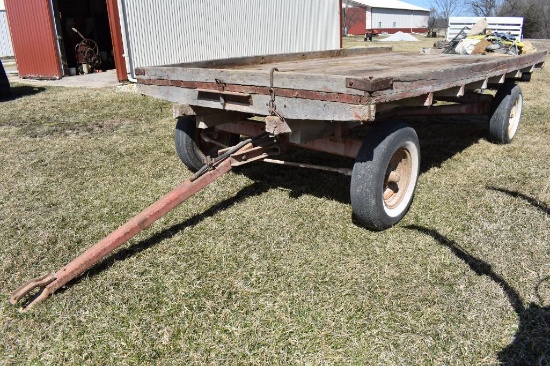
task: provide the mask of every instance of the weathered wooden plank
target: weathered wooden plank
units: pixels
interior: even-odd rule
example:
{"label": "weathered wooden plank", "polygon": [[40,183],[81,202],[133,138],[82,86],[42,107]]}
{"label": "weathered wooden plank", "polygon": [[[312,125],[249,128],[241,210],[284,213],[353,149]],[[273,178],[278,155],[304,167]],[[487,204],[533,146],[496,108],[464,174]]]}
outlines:
{"label": "weathered wooden plank", "polygon": [[[523,70],[538,62],[545,53],[519,57],[489,59],[482,57],[472,59],[473,63],[464,64],[460,63],[451,54],[439,58],[453,65],[440,70],[433,70],[433,63],[422,67],[430,70],[419,72],[412,74],[399,68],[394,73],[396,80],[380,78],[363,80],[363,85],[351,86],[349,77],[347,81],[347,87],[373,91],[372,95],[378,103],[397,100],[458,87],[462,89],[465,85],[479,82],[483,83],[475,87],[481,87],[488,78],[499,77],[507,73],[514,73],[519,70]],[[342,93],[318,92],[310,90],[275,88],[275,94],[283,97],[320,100],[353,104],[364,104],[370,101],[368,94],[364,95],[348,94],[350,89],[346,88],[348,93]],[[175,80],[161,79],[150,80],[141,78],[139,83],[192,88],[216,90],[220,88],[219,83],[189,82]],[[229,84],[225,84],[223,89],[229,92],[269,95],[269,86],[253,86]],[[375,90],[378,89],[391,87],[391,90]],[[468,61],[468,55],[459,59]],[[362,82],[354,77],[353,82]]]}
{"label": "weathered wooden plank", "polygon": [[[275,101],[277,110],[282,116],[289,119],[304,120],[361,121],[369,121],[374,119],[375,111],[375,106],[372,104],[352,104],[305,99],[283,97],[277,96]],[[246,105],[228,102],[223,104],[218,101],[200,99],[197,90],[181,88],[172,86],[142,85],[138,85],[139,92],[143,94],[177,103],[183,103],[195,106],[260,115],[269,115],[269,102],[272,98],[268,95],[252,95],[252,105]]]}
{"label": "weathered wooden plank", "polygon": [[[245,85],[224,84],[222,91],[218,83],[193,82],[189,82],[174,80],[150,79],[141,79],[140,84],[144,85],[173,86],[183,88],[193,89],[223,93],[239,93],[243,96],[254,94],[270,95],[270,88]],[[309,99],[354,104],[363,104],[368,101],[368,96],[350,94],[322,92],[307,90],[273,88],[275,95],[293,98]]]}
{"label": "weathered wooden plank", "polygon": [[[151,67],[146,69],[146,74],[137,76],[138,83],[145,79],[175,80],[189,82],[203,82],[212,83],[218,80],[225,84],[247,85],[269,87],[270,85],[270,71],[264,71],[235,70],[215,69],[191,69],[175,68]],[[276,72],[274,76],[273,85],[275,87],[285,89],[295,89],[364,95],[363,91],[348,89],[345,84],[345,76],[320,74],[311,74],[287,72]]]}
{"label": "weathered wooden plank", "polygon": [[[451,95],[455,97],[463,95],[470,89],[487,87],[493,82],[504,82],[504,78],[515,78],[522,72],[531,72],[534,65],[540,66],[545,60],[547,52],[539,52],[523,56],[498,57],[488,56],[432,55],[394,53],[372,54],[350,54],[346,57],[332,57],[289,61],[289,58],[280,57],[281,63],[257,64],[234,65],[226,69],[167,67],[146,67],[138,78],[143,93],[159,98],[200,107],[264,115],[269,115],[270,88],[270,71],[276,65],[280,71],[274,73],[273,87],[279,112],[286,118],[300,120],[365,121],[374,119],[375,110],[383,110],[387,107],[397,105],[402,101],[421,96],[429,106],[433,96]],[[220,92],[236,98],[221,97]]]}
{"label": "weathered wooden plank", "polygon": [[360,48],[340,49],[321,51],[306,52],[257,56],[232,58],[213,60],[167,65],[169,67],[202,68],[219,68],[238,67],[285,62],[299,61],[315,59],[332,58],[339,58],[360,55],[366,55],[387,53],[392,51],[392,47],[371,47],[369,48]]}
{"label": "weathered wooden plank", "polygon": [[[545,58],[546,52],[544,51],[522,56],[496,57],[485,56],[472,58],[469,63],[464,57],[472,57],[470,56],[465,56],[455,60],[455,55],[438,55],[434,60],[441,60],[441,64],[431,63],[432,67],[424,70],[417,70],[414,73],[406,72],[410,70],[395,71],[393,80],[403,82],[410,82],[418,85],[422,83],[427,84],[432,84],[442,80],[448,81],[453,80],[471,79],[475,75],[481,79],[486,77],[495,75],[499,73],[505,73],[522,69],[528,66],[539,62]],[[452,61],[452,66],[444,61]]]}
{"label": "weathered wooden plank", "polygon": [[[378,55],[355,56],[345,59],[312,60],[302,64],[298,62],[294,63],[291,70],[289,63],[277,65],[281,71],[274,73],[274,86],[281,89],[305,90],[344,94],[365,95],[364,91],[347,88],[346,81],[348,77],[381,80],[385,78],[393,78],[394,82],[393,89],[422,89],[432,85],[431,91],[442,90],[435,84],[452,84],[457,87],[464,79],[471,80],[473,75],[481,80],[501,74],[524,69],[544,61],[546,52],[539,52],[530,55],[511,57],[440,55],[383,54],[383,59]],[[212,83],[216,80],[228,84],[268,87],[270,66],[261,65],[265,68],[255,70],[241,69],[192,69],[157,67],[146,68],[146,75],[137,77],[140,80],[152,79],[177,80],[187,82],[203,82]],[[319,64],[314,69],[309,62],[315,62]]]}
{"label": "weathered wooden plank", "polygon": [[[276,64],[277,68],[283,72],[295,72],[315,74],[319,73],[333,75],[343,75],[350,76],[359,75],[364,77],[371,76],[378,76],[382,73],[386,76],[393,76],[396,72],[398,73],[405,69],[406,73],[415,72],[422,70],[433,70],[435,66],[442,68],[474,62],[473,56],[447,55],[434,55],[402,53],[387,53],[379,55],[368,55],[329,59],[318,59],[295,62],[282,62]],[[274,65],[271,64],[267,65],[257,65],[237,68],[241,70],[258,70],[269,71]]]}
{"label": "weathered wooden plank", "polygon": [[369,92],[373,92],[387,89],[391,89],[393,84],[393,78],[386,77],[386,78],[346,78],[346,84],[348,88],[356,89],[365,91]]}
{"label": "weathered wooden plank", "polygon": [[503,76],[508,73],[510,78],[516,76],[516,71],[521,70],[531,64],[538,63],[541,57],[545,57],[546,52],[533,54],[519,57],[499,58],[467,65],[458,66],[454,68],[434,71],[429,74],[416,74],[405,77],[395,76],[392,90],[385,90],[372,93],[372,97],[376,103],[380,103],[397,100],[458,87],[465,87],[472,90],[474,86],[467,87],[471,84],[486,84],[486,79],[498,77],[503,82]]}

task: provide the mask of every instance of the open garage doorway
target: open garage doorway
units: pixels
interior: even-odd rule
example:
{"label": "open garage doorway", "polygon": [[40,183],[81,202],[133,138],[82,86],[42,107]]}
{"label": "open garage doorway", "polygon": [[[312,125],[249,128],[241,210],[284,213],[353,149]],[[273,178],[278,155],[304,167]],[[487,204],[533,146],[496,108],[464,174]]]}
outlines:
{"label": "open garage doorway", "polygon": [[[4,0],[18,72],[21,78],[50,79],[59,79],[72,73],[100,71],[116,69],[116,76],[119,81],[127,80],[126,66],[123,47],[119,13],[117,0]],[[91,41],[86,47],[77,47],[85,38]],[[79,57],[77,50],[83,51]]]}
{"label": "open garage doorway", "polygon": [[58,34],[62,40],[59,45],[64,71],[70,75],[76,73],[81,74],[115,69],[114,54],[106,0],[56,0],[56,23]]}

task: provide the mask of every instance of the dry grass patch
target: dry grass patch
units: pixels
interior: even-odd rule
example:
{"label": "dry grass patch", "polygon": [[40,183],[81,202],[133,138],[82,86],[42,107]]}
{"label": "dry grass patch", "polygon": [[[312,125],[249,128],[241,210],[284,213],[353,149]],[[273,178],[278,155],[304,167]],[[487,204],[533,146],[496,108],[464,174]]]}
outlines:
{"label": "dry grass patch", "polygon": [[[353,224],[349,204],[349,178],[340,175],[256,164],[227,175],[158,222],[30,313],[21,313],[7,302],[10,292],[31,276],[56,270],[191,174],[181,166],[173,149],[170,105],[149,98],[103,90],[49,88],[36,89],[14,84],[18,98],[0,104],[0,138],[2,169],[0,176],[0,294],[0,357],[3,364],[455,364],[544,364],[550,362],[550,247],[549,124],[547,100],[550,71],[536,71],[530,84],[522,84],[526,106],[518,135],[512,144],[500,147],[487,142],[484,120],[410,120],[420,134],[423,161],[417,196],[409,213],[397,227],[375,234]],[[328,156],[298,152],[295,158],[328,160]],[[335,164],[353,164],[347,159]]]}

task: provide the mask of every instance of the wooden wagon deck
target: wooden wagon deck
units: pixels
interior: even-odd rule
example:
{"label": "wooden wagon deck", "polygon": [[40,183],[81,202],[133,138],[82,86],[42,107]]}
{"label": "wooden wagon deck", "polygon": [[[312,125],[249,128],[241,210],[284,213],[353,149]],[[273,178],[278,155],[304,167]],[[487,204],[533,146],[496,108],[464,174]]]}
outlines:
{"label": "wooden wagon deck", "polygon": [[461,97],[469,90],[489,88],[492,84],[502,84],[505,79],[520,79],[542,65],[546,57],[546,51],[519,56],[485,55],[476,56],[417,54],[390,52],[392,48],[361,48],[318,52],[241,58],[142,68],[136,71],[141,93],[156,97],[190,105],[263,115],[267,115],[271,87],[276,97],[280,114],[290,119],[349,121],[354,120],[374,120],[377,112],[399,105],[405,100],[407,105],[430,105],[439,97]]}

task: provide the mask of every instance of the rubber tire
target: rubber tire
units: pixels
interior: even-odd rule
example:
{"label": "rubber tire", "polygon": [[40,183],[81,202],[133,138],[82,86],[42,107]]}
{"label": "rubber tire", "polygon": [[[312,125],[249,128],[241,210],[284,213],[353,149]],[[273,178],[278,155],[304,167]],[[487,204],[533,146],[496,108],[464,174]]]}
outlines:
{"label": "rubber tire", "polygon": [[513,82],[507,81],[498,90],[493,101],[489,124],[489,140],[495,143],[502,144],[507,144],[511,142],[515,135],[521,119],[521,115],[523,107],[523,96],[520,87]]}
{"label": "rubber tire", "polygon": [[[205,151],[199,147],[200,131],[196,126],[195,119],[191,117],[179,117],[177,119],[174,136],[175,148],[178,156],[185,166],[187,166],[191,171],[196,172],[205,165],[206,155],[214,156],[218,149],[209,149],[209,151]],[[232,146],[238,143],[239,139],[239,136],[235,134],[228,134],[224,133],[223,138],[221,142],[228,146]]]}
{"label": "rubber tire", "polygon": [[[404,216],[412,203],[419,173],[420,163],[420,150],[418,138],[415,130],[402,121],[388,121],[378,125],[373,126],[367,131],[367,135],[359,151],[353,168],[350,189],[351,204],[354,217],[360,224],[370,229],[378,231],[387,229],[399,222]],[[405,181],[406,189],[398,194],[403,196],[393,208],[387,206],[384,199],[385,182],[389,174],[388,169],[393,156],[399,151],[408,151],[410,155],[410,165],[408,181]]]}

